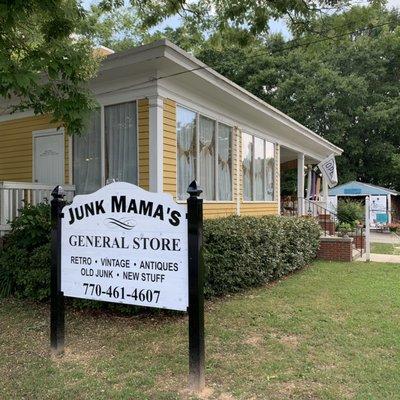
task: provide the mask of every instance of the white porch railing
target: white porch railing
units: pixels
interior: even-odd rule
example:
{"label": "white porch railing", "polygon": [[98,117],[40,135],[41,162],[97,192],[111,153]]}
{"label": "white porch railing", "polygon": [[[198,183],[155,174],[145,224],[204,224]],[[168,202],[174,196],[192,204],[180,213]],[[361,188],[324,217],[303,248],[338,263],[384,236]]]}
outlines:
{"label": "white porch railing", "polygon": [[[0,238],[10,229],[10,222],[19,215],[19,210],[26,204],[36,205],[46,201],[50,202],[51,198],[51,193],[55,186],[51,186],[37,183],[23,182],[16,182],[4,181],[0,183]],[[63,188],[66,194],[65,201],[72,201],[76,187],[72,185],[63,185]]]}

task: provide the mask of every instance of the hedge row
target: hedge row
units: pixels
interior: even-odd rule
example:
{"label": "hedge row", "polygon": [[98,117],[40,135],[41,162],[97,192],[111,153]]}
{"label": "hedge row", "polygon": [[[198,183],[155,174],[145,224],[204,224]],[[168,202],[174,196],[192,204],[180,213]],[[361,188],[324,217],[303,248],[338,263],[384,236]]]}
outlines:
{"label": "hedge row", "polygon": [[[310,263],[315,256],[318,247],[320,232],[318,224],[312,219],[288,217],[229,217],[204,221],[204,259],[206,270],[206,280],[205,291],[208,298],[242,290],[246,288],[257,286],[285,275]],[[50,229],[49,206],[42,204],[36,207],[28,206],[23,209],[21,216],[13,222],[11,232],[6,238],[4,249],[0,251],[0,296],[7,296],[11,295],[32,300],[47,301],[49,297],[50,277]],[[75,306],[97,308],[107,307],[116,308],[116,306],[105,303],[89,301],[74,301]],[[129,312],[136,312],[136,308],[131,307]]]}
{"label": "hedge row", "polygon": [[206,293],[208,297],[217,296],[251,287],[257,286],[284,276],[307,265],[315,258],[319,243],[320,231],[318,223],[313,219],[306,218],[269,216],[270,217],[231,217],[204,221],[204,257],[206,269]]}

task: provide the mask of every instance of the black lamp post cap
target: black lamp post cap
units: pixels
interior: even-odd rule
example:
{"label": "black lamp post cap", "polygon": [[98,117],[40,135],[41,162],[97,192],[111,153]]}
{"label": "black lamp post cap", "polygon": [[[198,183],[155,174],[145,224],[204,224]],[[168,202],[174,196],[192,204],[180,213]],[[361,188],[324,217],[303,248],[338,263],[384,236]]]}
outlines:
{"label": "black lamp post cap", "polygon": [[66,195],[65,194],[64,190],[62,186],[58,185],[53,190],[51,194],[53,198],[62,198]]}
{"label": "black lamp post cap", "polygon": [[196,181],[197,180],[193,180],[190,184],[187,190],[187,193],[192,197],[196,197],[200,195],[203,191],[199,186]]}

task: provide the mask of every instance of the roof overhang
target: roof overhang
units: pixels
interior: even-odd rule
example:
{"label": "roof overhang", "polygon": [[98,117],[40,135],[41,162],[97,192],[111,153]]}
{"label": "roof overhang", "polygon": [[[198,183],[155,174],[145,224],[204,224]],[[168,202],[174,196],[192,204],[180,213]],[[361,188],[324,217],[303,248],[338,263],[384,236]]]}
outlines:
{"label": "roof overhang", "polygon": [[249,124],[263,126],[267,134],[282,140],[282,144],[287,147],[306,154],[318,161],[331,154],[338,155],[342,154],[343,150],[257,97],[220,74],[177,46],[165,39],[164,39],[123,52],[111,55],[103,62],[97,79],[115,79],[116,76],[131,75],[137,85],[144,85],[156,82],[159,87],[166,88],[172,85],[179,87],[183,90],[187,88],[199,95],[209,96],[215,102],[222,105],[226,103],[235,115],[240,115],[247,120]]}

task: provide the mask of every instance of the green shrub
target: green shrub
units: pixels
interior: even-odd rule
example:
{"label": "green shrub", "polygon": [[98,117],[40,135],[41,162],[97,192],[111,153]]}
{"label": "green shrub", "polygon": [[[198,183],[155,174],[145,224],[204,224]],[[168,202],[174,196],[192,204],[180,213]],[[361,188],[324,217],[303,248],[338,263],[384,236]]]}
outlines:
{"label": "green shrub", "polygon": [[9,245],[15,245],[30,251],[34,249],[50,242],[51,223],[50,216],[50,205],[47,203],[41,203],[35,206],[29,205],[24,206],[20,211],[20,216],[11,222],[11,226],[12,234],[7,236],[6,240]]}
{"label": "green shrub", "polygon": [[350,224],[353,228],[362,220],[364,215],[363,206],[358,202],[353,201],[349,200],[345,200],[338,203],[337,212],[337,216],[340,223],[345,223]]}
{"label": "green shrub", "polygon": [[353,226],[350,224],[345,222],[341,222],[338,226],[338,228],[337,230],[342,234],[347,234],[353,230]]}
{"label": "green shrub", "polygon": [[206,282],[205,289],[207,297],[216,296],[250,287],[256,286],[281,277],[310,263],[315,256],[318,248],[320,233],[320,227],[314,219],[287,217],[230,217],[204,221],[204,258],[206,269]]}
{"label": "green shrub", "polygon": [[[246,288],[257,286],[281,277],[310,263],[315,256],[319,244],[320,230],[318,223],[314,219],[287,217],[230,217],[204,221],[204,250],[203,254],[206,270],[205,292],[207,297],[217,296],[242,290]],[[5,248],[0,253],[0,296],[14,295],[18,297],[39,301],[48,300],[50,293],[50,210],[48,205],[40,205],[36,207],[26,207],[12,225],[11,233],[7,236]],[[136,314],[138,307],[75,299],[71,303],[78,308],[107,309]]]}

